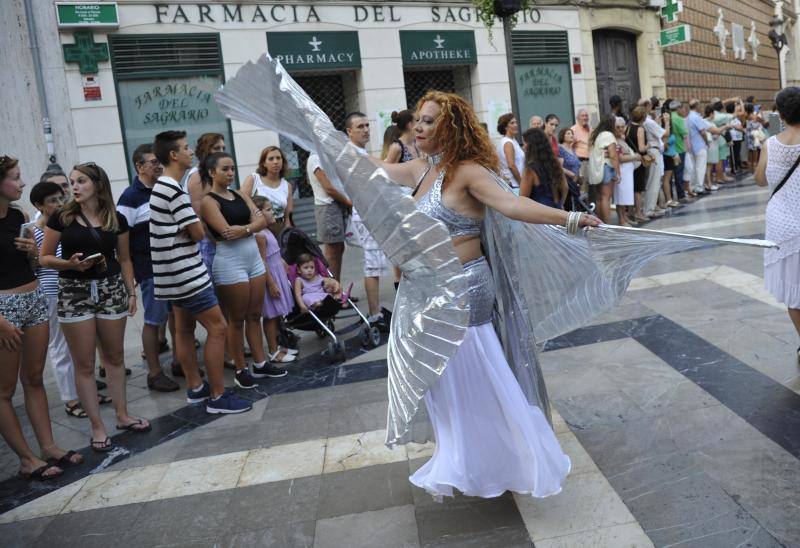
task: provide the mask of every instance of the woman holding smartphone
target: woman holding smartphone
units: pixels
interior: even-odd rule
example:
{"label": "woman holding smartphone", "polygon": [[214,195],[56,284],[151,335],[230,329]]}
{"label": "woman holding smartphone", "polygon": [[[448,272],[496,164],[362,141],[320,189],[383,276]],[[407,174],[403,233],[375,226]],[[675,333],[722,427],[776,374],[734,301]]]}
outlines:
{"label": "woman holding smartphone", "polygon": [[[81,455],[73,451],[66,451],[56,446],[53,436],[46,393],[43,384],[43,377],[49,333],[47,301],[33,270],[37,260],[37,248],[30,228],[25,229],[26,217],[13,203],[21,198],[23,186],[17,159],[0,154],[0,270],[0,374],[0,434],[19,459],[19,475],[27,479],[46,480],[61,475],[64,468],[82,463]],[[25,439],[12,400],[18,381],[24,392],[25,407],[41,451],[40,455],[35,454]]]}
{"label": "woman holding smartphone", "polygon": [[[136,303],[132,263],[129,252],[128,227],[125,217],[116,212],[107,174],[102,168],[91,162],[75,166],[70,175],[72,196],[62,209],[50,217],[46,225],[40,260],[43,267],[59,270],[59,297],[57,314],[74,363],[76,387],[83,408],[91,421],[91,448],[97,452],[109,452],[113,447],[100,414],[94,374],[96,341],[99,341],[107,360],[108,387],[116,410],[116,429],[137,432],[149,431],[151,427],[147,421],[129,416],[126,405],[124,355],[123,346],[126,317],[135,315]],[[62,258],[55,255],[59,242],[62,248]]]}

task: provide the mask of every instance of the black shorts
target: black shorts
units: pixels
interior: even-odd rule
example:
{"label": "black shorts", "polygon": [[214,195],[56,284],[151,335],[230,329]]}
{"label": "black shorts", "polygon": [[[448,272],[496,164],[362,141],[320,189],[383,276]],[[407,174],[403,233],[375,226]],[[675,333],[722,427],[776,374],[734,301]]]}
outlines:
{"label": "black shorts", "polygon": [[674,170],[675,165],[674,161],[674,157],[671,156],[663,155],[664,171],[670,171]]}

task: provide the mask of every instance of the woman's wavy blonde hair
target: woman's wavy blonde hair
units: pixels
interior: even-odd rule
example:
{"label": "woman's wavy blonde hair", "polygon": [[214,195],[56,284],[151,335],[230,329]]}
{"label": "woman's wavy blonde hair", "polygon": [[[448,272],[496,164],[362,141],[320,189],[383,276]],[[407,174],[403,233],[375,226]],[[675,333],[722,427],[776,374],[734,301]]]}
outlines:
{"label": "woman's wavy blonde hair", "polygon": [[[115,205],[110,187],[110,182],[105,170],[93,162],[75,165],[72,170],[78,171],[85,175],[93,182],[98,202],[98,213],[102,223],[102,230],[108,232],[117,232],[119,228]],[[65,226],[71,224],[80,214],[81,206],[71,197],[60,211],[60,222]]]}
{"label": "woman's wavy blonde hair", "polygon": [[430,101],[439,105],[441,110],[439,115],[435,121],[435,127],[433,137],[436,142],[442,144],[442,166],[446,171],[444,183],[448,181],[461,163],[468,162],[474,162],[494,172],[499,172],[499,159],[487,131],[479,121],[471,105],[462,98],[455,94],[432,90],[427,92],[419,101],[416,109],[418,114],[424,103]]}

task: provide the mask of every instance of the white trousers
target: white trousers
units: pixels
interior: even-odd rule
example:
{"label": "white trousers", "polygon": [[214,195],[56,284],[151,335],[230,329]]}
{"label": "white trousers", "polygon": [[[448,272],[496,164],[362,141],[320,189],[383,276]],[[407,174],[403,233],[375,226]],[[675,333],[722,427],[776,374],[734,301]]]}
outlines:
{"label": "white trousers", "polygon": [[656,207],[661,187],[661,183],[664,171],[663,156],[657,149],[649,149],[649,153],[657,159],[648,169],[645,195],[644,210],[645,214],[651,213]]}
{"label": "white trousers", "polygon": [[690,189],[694,192],[702,191],[704,188],[706,169],[707,159],[707,150],[705,148],[693,154],[687,152],[687,158],[691,156],[692,162],[691,176],[685,176],[686,180],[690,181]]}
{"label": "white trousers", "polygon": [[49,338],[48,353],[62,402],[78,400],[74,376],[74,365],[62,330],[57,315],[57,296],[48,296],[49,314],[49,325],[50,331]]}

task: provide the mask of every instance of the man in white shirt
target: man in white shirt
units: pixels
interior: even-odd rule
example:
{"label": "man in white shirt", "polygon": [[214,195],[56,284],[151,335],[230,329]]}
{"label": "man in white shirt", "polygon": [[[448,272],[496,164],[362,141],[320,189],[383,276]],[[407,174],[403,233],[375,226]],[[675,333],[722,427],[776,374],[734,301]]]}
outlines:
{"label": "man in white shirt", "polygon": [[309,156],[306,167],[307,175],[314,195],[315,215],[317,230],[317,240],[323,244],[323,252],[334,278],[341,281],[341,271],[342,259],[345,249],[345,233],[347,225],[347,220],[352,210],[352,203],[348,197],[337,189],[331,182],[321,167],[319,157],[315,152]]}
{"label": "man in white shirt", "polygon": [[[353,225],[361,244],[364,254],[364,283],[368,302],[370,323],[383,331],[389,332],[389,318],[385,317],[379,301],[379,283],[381,275],[388,273],[389,261],[368,231],[354,208],[352,214]],[[368,118],[362,112],[352,112],[345,119],[345,129],[351,145],[360,153],[364,155],[368,154],[366,148],[370,138],[370,131]]]}

